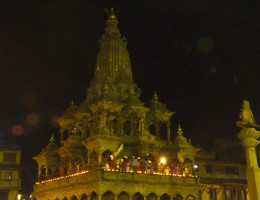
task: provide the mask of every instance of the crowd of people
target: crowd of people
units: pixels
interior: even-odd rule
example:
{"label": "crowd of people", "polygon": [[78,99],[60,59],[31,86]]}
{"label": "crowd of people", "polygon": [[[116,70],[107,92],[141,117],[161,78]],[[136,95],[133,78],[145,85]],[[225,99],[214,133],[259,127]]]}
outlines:
{"label": "crowd of people", "polygon": [[192,174],[190,169],[187,167],[181,167],[179,163],[175,163],[167,164],[166,160],[163,158],[156,162],[148,157],[148,156],[142,159],[139,157],[134,156],[131,158],[124,156],[121,158],[114,158],[113,155],[108,155],[104,160],[104,165],[103,167],[105,171],[109,171],[128,172],[142,173],[151,174],[172,175],[181,175],[188,176]]}

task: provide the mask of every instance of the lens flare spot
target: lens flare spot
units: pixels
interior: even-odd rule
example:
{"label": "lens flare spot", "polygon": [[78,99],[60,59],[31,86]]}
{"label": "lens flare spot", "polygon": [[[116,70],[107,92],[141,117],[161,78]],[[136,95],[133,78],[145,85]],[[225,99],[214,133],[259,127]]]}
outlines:
{"label": "lens flare spot", "polygon": [[13,126],[11,130],[12,134],[16,136],[20,136],[20,135],[24,134],[24,127],[22,125],[16,124],[18,125]]}
{"label": "lens flare spot", "polygon": [[207,53],[213,50],[215,45],[214,42],[214,40],[210,37],[205,37],[207,36],[200,38],[199,42],[198,43],[198,50],[203,53]]}
{"label": "lens flare spot", "polygon": [[40,118],[38,114],[36,113],[29,113],[26,117],[26,123],[29,125],[34,126],[38,124],[40,120]]}
{"label": "lens flare spot", "polygon": [[55,128],[58,128],[59,126],[58,121],[57,121],[59,117],[58,115],[53,115],[50,119],[50,125]]}

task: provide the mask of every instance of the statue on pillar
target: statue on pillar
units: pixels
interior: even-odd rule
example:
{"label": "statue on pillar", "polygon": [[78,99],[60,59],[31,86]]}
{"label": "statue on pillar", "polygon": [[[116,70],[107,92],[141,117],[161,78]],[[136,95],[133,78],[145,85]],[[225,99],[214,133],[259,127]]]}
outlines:
{"label": "statue on pillar", "polygon": [[246,158],[247,162],[247,168],[246,172],[248,188],[250,199],[255,200],[260,200],[260,172],[257,159],[255,147],[260,143],[257,139],[260,137],[260,133],[255,129],[260,127],[255,121],[254,118],[252,111],[250,108],[250,104],[249,101],[244,100],[242,106],[242,108],[240,114],[240,120],[236,122],[236,125],[241,128],[240,132],[237,135],[245,149]]}
{"label": "statue on pillar", "polygon": [[260,127],[260,125],[258,125],[255,121],[252,110],[250,108],[250,102],[246,100],[243,100],[242,108],[240,112],[239,117],[241,120],[236,123],[238,127],[243,128],[256,128]]}

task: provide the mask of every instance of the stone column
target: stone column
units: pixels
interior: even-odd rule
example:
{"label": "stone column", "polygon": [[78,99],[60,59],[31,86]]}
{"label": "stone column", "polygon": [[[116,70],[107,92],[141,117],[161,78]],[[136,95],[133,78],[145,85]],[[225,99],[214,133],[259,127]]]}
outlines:
{"label": "stone column", "polygon": [[38,182],[40,180],[41,174],[41,168],[39,164],[38,166]]}
{"label": "stone column", "polygon": [[250,199],[255,200],[260,200],[260,169],[258,166],[256,152],[255,148],[259,143],[258,139],[260,135],[259,131],[258,131],[254,128],[242,128],[240,132],[236,136],[241,140],[241,144],[244,146],[246,154],[247,166],[246,172],[248,188],[249,192]]}
{"label": "stone column", "polygon": [[170,123],[168,123],[167,126],[167,137],[169,143],[171,141],[170,136]]}

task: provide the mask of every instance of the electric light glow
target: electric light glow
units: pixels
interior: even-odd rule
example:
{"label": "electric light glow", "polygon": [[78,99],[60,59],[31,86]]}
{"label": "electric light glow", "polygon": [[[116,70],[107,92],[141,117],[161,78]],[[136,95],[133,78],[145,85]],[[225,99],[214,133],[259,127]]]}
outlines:
{"label": "electric light glow", "polygon": [[[197,178],[197,176],[193,175],[189,175],[173,174],[167,174],[160,172],[149,173],[140,171],[135,172],[131,170],[132,171],[126,172],[121,172],[124,173],[128,173],[145,174],[152,175],[167,176],[182,177],[186,177]],[[65,176],[57,177],[58,178],[49,179],[44,181],[36,182],[37,185],[50,182],[57,181],[63,179],[72,177],[77,176],[79,175],[88,173],[88,171],[83,171],[81,172]],[[117,172],[117,173],[120,171],[116,170],[108,170],[103,169],[104,171]]]}
{"label": "electric light glow", "polygon": [[165,157],[161,157],[160,159],[160,163],[164,165],[166,164],[166,158]]}

